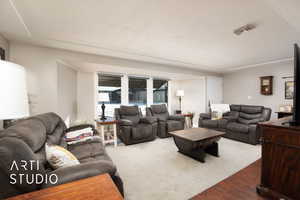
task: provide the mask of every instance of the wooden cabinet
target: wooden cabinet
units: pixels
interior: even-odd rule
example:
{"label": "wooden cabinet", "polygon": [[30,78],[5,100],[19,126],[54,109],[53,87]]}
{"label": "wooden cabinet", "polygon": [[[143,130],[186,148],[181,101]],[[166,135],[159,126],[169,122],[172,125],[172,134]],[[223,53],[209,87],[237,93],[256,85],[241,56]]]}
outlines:
{"label": "wooden cabinet", "polygon": [[262,159],[261,178],[261,182],[257,189],[258,193],[264,196],[270,197],[274,199],[291,200],[300,200],[300,126],[291,126],[287,123],[292,117],[287,117],[275,121],[259,124],[259,129],[262,134]]}
{"label": "wooden cabinet", "polygon": [[273,93],[273,76],[263,76],[265,77],[260,77],[261,86],[260,91],[261,89],[261,94],[264,95],[272,95]]}

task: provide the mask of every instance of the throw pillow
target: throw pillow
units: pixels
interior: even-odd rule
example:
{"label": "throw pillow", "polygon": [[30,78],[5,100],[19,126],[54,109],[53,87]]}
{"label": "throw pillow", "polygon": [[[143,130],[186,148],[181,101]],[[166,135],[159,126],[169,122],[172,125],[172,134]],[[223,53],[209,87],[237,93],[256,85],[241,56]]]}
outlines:
{"label": "throw pillow", "polygon": [[221,119],[222,119],[223,113],[226,113],[230,111],[230,107],[229,104],[211,104],[212,119],[214,120]]}
{"label": "throw pillow", "polygon": [[57,169],[62,167],[66,167],[80,164],[80,163],[76,157],[69,151],[60,146],[56,145],[50,145],[46,144],[45,146],[46,154],[46,159],[53,169]]}

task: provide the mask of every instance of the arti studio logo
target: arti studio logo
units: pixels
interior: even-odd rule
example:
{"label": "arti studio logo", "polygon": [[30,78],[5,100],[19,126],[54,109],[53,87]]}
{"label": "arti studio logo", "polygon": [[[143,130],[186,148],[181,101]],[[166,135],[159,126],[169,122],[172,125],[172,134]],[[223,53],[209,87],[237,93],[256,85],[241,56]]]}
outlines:
{"label": "arti studio logo", "polygon": [[38,160],[33,160],[25,161],[27,160],[23,160],[19,161],[13,161],[11,165],[9,170],[11,171],[9,178],[10,178],[10,184],[17,184],[15,183],[23,184],[23,183],[31,185],[32,184],[41,184],[43,183],[48,184],[48,183],[52,184],[56,184],[58,181],[58,176],[55,174],[49,174],[34,173],[39,171],[40,169],[40,164]]}

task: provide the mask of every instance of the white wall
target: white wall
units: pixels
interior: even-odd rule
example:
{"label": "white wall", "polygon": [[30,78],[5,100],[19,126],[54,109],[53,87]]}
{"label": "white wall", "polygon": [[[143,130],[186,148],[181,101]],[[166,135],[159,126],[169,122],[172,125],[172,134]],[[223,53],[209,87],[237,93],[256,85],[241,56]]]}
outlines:
{"label": "white wall", "polygon": [[[292,104],[292,100],[285,100],[284,91],[284,87],[285,80],[281,77],[289,76],[293,76],[293,65],[292,61],[287,63],[281,63],[259,66],[254,68],[250,68],[230,73],[224,75],[224,102],[231,104],[240,104],[261,105],[272,108],[272,118],[276,118],[275,112],[279,110],[279,105],[284,104]],[[273,85],[273,95],[269,96],[261,95],[260,92],[260,76],[274,76]],[[293,79],[286,79],[291,80]]]}
{"label": "white wall", "polygon": [[[4,49],[5,51],[6,56],[6,60],[8,60],[9,56],[8,57],[9,51],[9,44],[7,40],[1,35],[0,36],[0,47]],[[0,120],[0,130],[1,130],[3,126],[3,122],[4,121]]]}
{"label": "white wall", "polygon": [[95,74],[93,73],[78,72],[77,75],[77,99],[78,103],[77,105],[77,109],[78,115],[77,113],[77,118],[81,120],[86,120],[90,122],[91,123],[93,123],[96,115],[96,88],[97,78]]}
{"label": "white wall", "polygon": [[0,33],[0,47],[4,49],[5,51],[6,56],[6,60],[9,60],[9,43]]}
{"label": "white wall", "polygon": [[195,113],[194,119],[193,120],[194,126],[198,126],[198,121],[199,115],[200,113],[204,113],[206,110],[205,106],[206,104],[206,82],[205,77],[199,77],[199,79],[187,80],[174,81],[170,81],[171,97],[170,95],[171,101],[171,114],[174,114],[175,110],[179,110],[179,101],[177,96],[176,95],[176,91],[179,90],[184,90],[185,95],[182,99],[182,112],[184,113],[191,112]]}
{"label": "white wall", "polygon": [[68,118],[71,122],[76,120],[77,118],[77,71],[64,64],[60,63],[58,63],[58,113],[64,120]]}
{"label": "white wall", "polygon": [[58,112],[58,74],[57,62],[56,58],[49,49],[26,45],[19,45],[11,42],[10,49],[10,60],[25,67],[27,74],[27,87],[29,95],[30,107],[31,115],[34,115],[47,112]]}
{"label": "white wall", "polygon": [[223,103],[223,77],[209,76],[207,76],[206,79],[206,112],[208,112],[208,103],[210,102],[211,104],[214,103],[216,104]]}

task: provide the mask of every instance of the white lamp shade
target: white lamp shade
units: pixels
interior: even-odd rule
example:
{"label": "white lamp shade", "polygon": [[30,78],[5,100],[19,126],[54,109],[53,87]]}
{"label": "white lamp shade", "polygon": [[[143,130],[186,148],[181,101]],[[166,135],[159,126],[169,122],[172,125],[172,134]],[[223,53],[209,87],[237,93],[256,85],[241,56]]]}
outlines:
{"label": "white lamp shade", "polygon": [[99,93],[98,97],[98,101],[103,102],[109,102],[110,101],[109,96],[109,94],[107,93]]}
{"label": "white lamp shade", "polygon": [[184,90],[177,90],[176,95],[176,96],[181,97],[185,96],[184,95]]}
{"label": "white lamp shade", "polygon": [[26,81],[26,73],[25,68],[19,65],[9,62],[0,60],[0,120],[11,119],[16,119],[25,117],[29,116],[29,108],[27,92]]}

